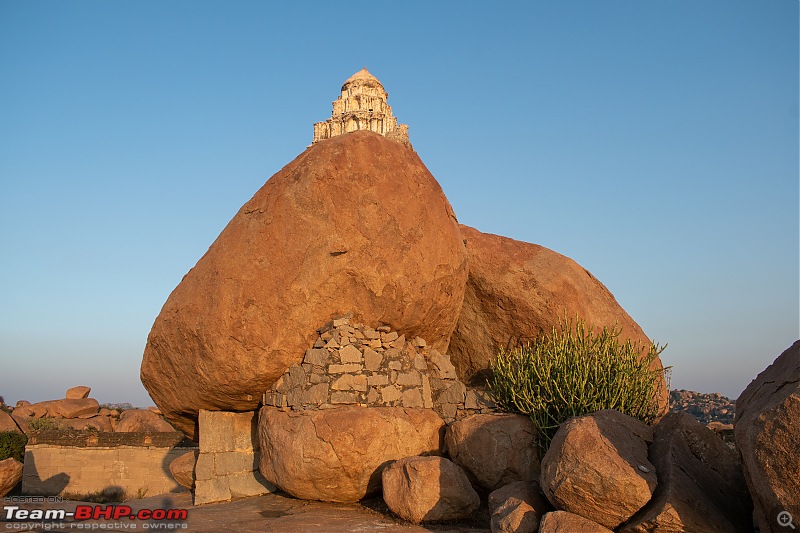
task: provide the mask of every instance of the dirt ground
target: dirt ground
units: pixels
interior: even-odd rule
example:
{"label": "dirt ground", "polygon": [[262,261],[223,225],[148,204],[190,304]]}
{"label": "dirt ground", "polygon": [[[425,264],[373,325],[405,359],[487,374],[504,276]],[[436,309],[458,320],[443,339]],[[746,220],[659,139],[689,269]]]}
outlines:
{"label": "dirt ground", "polygon": [[[271,494],[229,502],[193,507],[190,492],[166,494],[118,504],[87,504],[73,501],[49,502],[47,497],[32,502],[30,497],[5,497],[0,518],[0,533],[7,531],[185,531],[193,533],[298,533],[377,532],[420,533],[427,532],[450,533],[488,533],[489,527],[481,527],[479,523],[488,523],[487,510],[480,509],[475,522],[460,524],[426,524],[418,526],[407,523],[391,515],[380,498],[357,504],[339,504],[304,501],[277,494]],[[104,506],[109,505],[128,505],[134,514],[143,509],[187,510],[187,520],[134,520],[127,518],[115,520],[77,520],[68,517],[65,521],[9,520],[9,506],[15,506],[22,510],[47,509],[61,509],[73,513],[78,505]]]}

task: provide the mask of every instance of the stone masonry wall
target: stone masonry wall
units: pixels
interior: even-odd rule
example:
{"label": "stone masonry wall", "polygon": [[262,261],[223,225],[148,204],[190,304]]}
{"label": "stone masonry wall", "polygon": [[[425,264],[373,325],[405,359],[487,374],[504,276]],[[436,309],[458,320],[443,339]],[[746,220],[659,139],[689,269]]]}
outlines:
{"label": "stone masonry wall", "polygon": [[366,406],[393,406],[434,409],[447,423],[473,413],[493,411],[494,405],[484,392],[468,389],[458,379],[449,357],[428,346],[425,340],[418,337],[410,341],[387,326],[373,328],[360,324],[351,325],[348,318],[339,318],[318,329],[319,336],[311,349],[307,350],[302,364],[290,367],[263,396],[264,405],[296,410],[333,408],[341,405],[354,404]]}
{"label": "stone masonry wall", "polygon": [[145,495],[149,496],[185,490],[174,481],[167,466],[175,458],[193,449],[187,441],[181,442],[181,434],[139,434],[131,433],[124,435],[111,433],[69,434],[62,432],[40,432],[32,434],[26,448],[23,472],[22,488],[23,494],[56,496],[64,493],[87,494],[108,490],[124,490],[127,496]]}
{"label": "stone masonry wall", "polygon": [[195,485],[194,504],[197,505],[265,494],[276,490],[272,484],[265,480],[258,470],[260,455],[257,432],[257,418],[255,412],[238,413],[200,410],[199,415],[199,438],[200,450],[195,470]]}

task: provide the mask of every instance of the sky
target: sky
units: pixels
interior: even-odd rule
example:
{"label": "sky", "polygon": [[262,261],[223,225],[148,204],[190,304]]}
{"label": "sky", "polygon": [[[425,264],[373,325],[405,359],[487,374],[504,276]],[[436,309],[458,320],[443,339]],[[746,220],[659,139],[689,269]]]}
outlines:
{"label": "sky", "polygon": [[89,385],[98,401],[152,405],[138,377],[148,331],[170,293],[244,203],[274,174],[311,144],[314,122],[327,119],[342,82],[365,65],[386,87],[395,116],[408,125],[411,142],[448,197],[460,222],[484,231],[543,245],[574,259],[603,282],[652,339],[667,346],[661,359],[672,368],[672,387],[737,397],[750,381],[799,337],[798,96],[798,3],[794,0],[529,1],[353,2],[342,3],[181,0],[51,2],[0,0],[0,395],[9,403],[60,398],[71,385]]}

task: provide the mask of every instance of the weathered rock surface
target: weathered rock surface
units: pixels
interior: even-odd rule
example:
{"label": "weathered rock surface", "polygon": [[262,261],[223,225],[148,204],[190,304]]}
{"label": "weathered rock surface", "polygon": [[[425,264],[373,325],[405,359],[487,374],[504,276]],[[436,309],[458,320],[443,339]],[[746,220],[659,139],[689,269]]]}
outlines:
{"label": "weathered rock surface", "polygon": [[432,410],[391,407],[364,408],[347,406],[328,410],[297,412],[285,412],[272,407],[263,407],[259,415],[260,471],[267,480],[293,496],[303,499],[342,502],[354,502],[380,491],[382,470],[390,461],[412,456],[440,453],[445,423]]}
{"label": "weathered rock surface", "polygon": [[[485,372],[500,347],[511,347],[549,331],[565,316],[572,317],[578,316],[599,327],[617,325],[622,328],[621,337],[649,345],[650,341],[638,324],[625,312],[608,289],[585,269],[569,258],[541,246],[481,232],[460,224],[461,233],[466,242],[469,265],[469,273],[463,306],[450,342],[449,353],[461,379],[467,382]],[[662,395],[664,409],[668,407],[668,391],[665,384]]]}
{"label": "weathered rock surface", "polygon": [[131,409],[123,412],[116,426],[115,432],[172,432],[176,430],[167,422],[151,411],[144,409]]}
{"label": "weathered rock surface", "polygon": [[7,458],[7,459],[0,461],[0,498],[5,496],[19,483],[22,478],[23,468],[23,464],[13,458]]}
{"label": "weathered rock surface", "polygon": [[409,457],[398,460],[382,471],[383,498],[391,510],[400,517],[414,523],[426,521],[444,521],[468,518],[480,506],[480,499],[463,470],[448,459],[440,457]]}
{"label": "weathered rock surface", "polygon": [[579,515],[563,511],[555,511],[545,514],[542,518],[539,527],[539,533],[612,533],[612,530]]}
{"label": "weathered rock surface", "polygon": [[113,430],[111,419],[107,416],[97,415],[89,418],[67,419],[53,419],[54,425],[61,429],[85,430],[92,429],[103,432],[112,432]]}
{"label": "weathered rock surface", "polygon": [[70,388],[66,391],[65,398],[68,399],[86,399],[91,391],[91,388],[86,386],[78,386]]}
{"label": "weathered rock surface", "polygon": [[100,409],[97,400],[90,398],[82,399],[65,399],[44,401],[33,404],[17,407],[13,413],[24,417],[37,418],[49,417],[60,418],[88,418],[97,415]]}
{"label": "weathered rock surface", "polygon": [[168,298],[149,335],[141,369],[141,380],[162,412],[182,430],[192,437],[198,409],[246,411],[256,409],[263,393],[290,366],[300,363],[320,324],[351,312],[354,321],[375,327],[385,324],[409,338],[420,336],[441,353],[446,353],[463,299],[467,271],[466,253],[452,209],[439,185],[414,151],[372,132],[355,132],[315,144],[272,177],[242,208]]}
{"label": "weathered rock surface", "polygon": [[778,512],[785,510],[794,516],[796,528],[800,515],[800,341],[797,341],[752,381],[736,401],[736,420],[734,429],[736,446],[741,454],[745,477],[754,503],[756,523],[763,532],[774,526]]}
{"label": "weathered rock surface", "polygon": [[477,414],[455,422],[447,428],[445,439],[445,449],[452,460],[467,471],[482,488],[492,491],[515,481],[538,480],[540,471],[538,453],[535,445],[536,429],[529,416],[515,414]]}
{"label": "weathered rock surface", "polygon": [[534,533],[538,531],[541,518],[544,514],[553,510],[552,506],[542,493],[538,482],[517,481],[493,491],[489,496],[488,503],[491,516],[491,527],[492,533]]}
{"label": "weathered rock surface", "polygon": [[0,432],[22,432],[15,421],[10,414],[3,410],[0,410]]}
{"label": "weathered rock surface", "polygon": [[656,486],[656,474],[654,466],[648,461],[648,444],[653,441],[653,429],[640,421],[613,410],[603,410],[592,414],[573,418],[561,425],[541,463],[541,486],[546,496],[556,508],[578,514],[611,529],[615,528],[628,519],[649,501]]}
{"label": "weathered rock surface", "polygon": [[655,531],[752,532],[751,504],[737,455],[713,432],[687,413],[669,413],[654,428],[654,441],[649,450],[650,459],[658,474],[658,484],[650,502],[637,513],[619,531],[627,533],[646,533]]}
{"label": "weathered rock surface", "polygon": [[177,483],[188,489],[194,489],[195,483],[195,469],[199,451],[190,451],[174,459],[169,465],[170,472]]}

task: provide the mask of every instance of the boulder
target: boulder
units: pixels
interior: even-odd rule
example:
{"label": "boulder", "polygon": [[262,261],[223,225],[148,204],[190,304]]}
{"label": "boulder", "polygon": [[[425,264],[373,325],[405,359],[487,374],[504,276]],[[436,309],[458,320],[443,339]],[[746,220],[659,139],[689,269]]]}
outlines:
{"label": "boulder", "polygon": [[542,493],[538,482],[517,481],[493,491],[489,496],[488,501],[489,511],[491,515],[491,533],[535,533],[539,528],[540,519],[544,514],[553,510],[549,502]]}
{"label": "boulder", "polygon": [[286,412],[273,407],[262,407],[259,416],[260,470],[266,479],[286,492],[301,499],[342,502],[354,502],[380,491],[382,470],[390,461],[417,455],[440,454],[445,422],[431,410],[394,407],[361,408],[355,405],[327,410]]}
{"label": "boulder", "polygon": [[83,399],[65,399],[45,401],[33,404],[21,406],[15,409],[15,414],[26,417],[35,418],[40,418],[47,417],[73,419],[76,418],[88,418],[97,415],[100,409],[97,400],[90,398]]}
{"label": "boulder", "polygon": [[10,414],[3,410],[0,410],[0,432],[22,432],[15,421]]}
{"label": "boulder", "polygon": [[[650,341],[641,328],[622,308],[608,289],[585,269],[569,258],[541,246],[495,235],[482,233],[468,226],[460,225],[461,235],[465,239],[469,265],[469,274],[462,308],[450,342],[449,354],[460,378],[464,381],[476,380],[486,373],[499,348],[512,348],[552,329],[566,316],[583,318],[589,324],[599,327],[616,325],[622,328],[621,337],[649,345]],[[662,403],[666,411],[669,394],[665,384],[662,391]],[[654,364],[661,369],[661,363],[658,359]]]}
{"label": "boulder", "polygon": [[91,388],[86,386],[78,386],[68,389],[66,392],[65,399],[86,399],[91,391]]}
{"label": "boulder", "polygon": [[515,481],[525,481],[538,480],[540,469],[537,447],[535,443],[537,430],[529,417],[517,414],[476,414],[455,422],[447,428],[445,439],[445,449],[449,457],[460,466],[484,489],[492,491]]}
{"label": "boulder", "polygon": [[17,414],[15,409],[15,412],[11,414],[12,418],[22,432],[27,435],[31,433],[32,429],[29,424],[30,418],[24,417]]}
{"label": "boulder", "polygon": [[23,464],[13,458],[7,458],[7,459],[0,461],[0,498],[2,498],[8,494],[22,479],[23,468]]}
{"label": "boulder", "polygon": [[123,412],[120,417],[115,429],[116,432],[172,432],[176,431],[170,424],[154,413],[145,409],[131,409]]}
{"label": "boulder", "polygon": [[402,518],[411,522],[460,520],[468,517],[480,506],[480,499],[463,470],[448,459],[440,457],[408,457],[394,462],[382,472],[383,497],[390,510]]}
{"label": "boulder", "polygon": [[756,523],[763,532],[776,523],[778,512],[785,511],[792,513],[796,528],[800,519],[800,343],[798,340],[751,382],[737,400],[734,433],[736,446],[741,454],[745,478],[753,500]]}
{"label": "boulder", "polygon": [[656,486],[656,471],[648,459],[648,444],[653,441],[653,430],[641,421],[613,410],[603,410],[592,414],[573,418],[561,425],[541,463],[541,486],[546,496],[557,509],[571,512],[590,519],[610,529],[614,529],[632,516],[649,501]]}
{"label": "boulder", "polygon": [[752,531],[752,507],[738,458],[735,452],[726,445],[719,436],[685,412],[668,413],[654,428],[654,443],[650,446],[649,456],[658,474],[658,484],[651,500],[618,531],[628,533],[646,533],[654,531],[701,531],[711,533]]}
{"label": "boulder", "polygon": [[554,511],[546,514],[542,517],[539,527],[539,533],[613,533],[612,530],[579,515],[563,511]]}
{"label": "boulder", "polygon": [[174,459],[169,465],[169,470],[176,482],[180,485],[188,489],[194,489],[195,483],[195,471],[199,450],[188,452]]}
{"label": "boulder", "polygon": [[93,429],[102,432],[112,432],[113,430],[111,421],[109,417],[101,415],[97,415],[92,417],[83,419],[54,419],[54,422],[62,429],[85,430]]}
{"label": "boulder", "polygon": [[318,325],[351,312],[353,321],[375,327],[385,324],[410,338],[421,337],[441,353],[445,353],[461,307],[467,274],[466,254],[454,214],[442,190],[415,152],[378,134],[364,131],[340,136],[314,144],[272,177],[239,211],[201,259],[170,295],[149,334],[141,369],[141,380],[164,415],[192,437],[198,409],[244,411],[256,409],[263,393],[288,368],[302,361],[305,350],[314,342]]}

